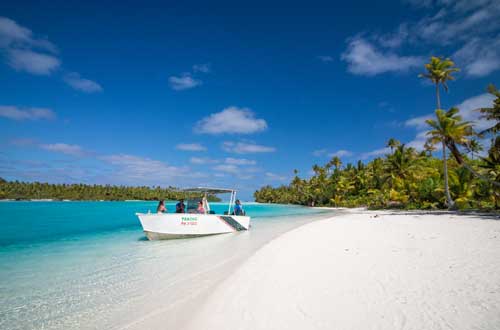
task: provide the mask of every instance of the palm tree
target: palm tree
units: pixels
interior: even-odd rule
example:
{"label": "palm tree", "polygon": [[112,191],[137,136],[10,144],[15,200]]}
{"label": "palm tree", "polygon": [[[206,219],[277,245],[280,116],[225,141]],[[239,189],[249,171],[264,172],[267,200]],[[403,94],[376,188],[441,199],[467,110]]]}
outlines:
{"label": "palm tree", "polygon": [[394,148],[396,148],[401,145],[400,141],[396,140],[398,139],[390,138],[387,143],[386,146],[390,148],[391,149],[391,153],[393,152]]}
{"label": "palm tree", "polygon": [[[493,178],[493,183],[500,183],[500,137],[497,137],[493,142],[492,140],[492,145],[488,153],[488,157],[483,158],[484,163],[479,166],[484,168],[489,176]],[[495,208],[498,209],[499,207],[500,193],[500,189],[496,188],[493,189],[493,194],[495,201]]]}
{"label": "palm tree", "polygon": [[500,130],[500,91],[492,84],[490,84],[487,89],[489,93],[496,97],[493,106],[490,108],[481,108],[477,110],[482,114],[480,118],[496,122],[495,123],[494,126],[486,129],[479,134],[490,133],[496,135]]}
{"label": "palm tree", "polygon": [[444,59],[439,57],[432,56],[429,63],[425,64],[427,72],[419,75],[420,78],[426,78],[436,85],[436,89],[437,109],[441,109],[440,95],[439,90],[439,85],[443,85],[445,91],[448,91],[447,81],[456,79],[452,75],[452,74],[459,71],[459,69],[453,66],[455,66],[454,62],[448,58]]}
{"label": "palm tree", "polygon": [[334,166],[336,170],[338,170],[342,164],[341,160],[338,156],[334,156],[328,163],[330,166]]}
{"label": "palm tree", "polygon": [[455,142],[464,143],[467,136],[472,134],[471,125],[467,122],[462,122],[462,118],[458,114],[458,108],[452,108],[446,112],[440,109],[435,110],[436,120],[430,119],[425,121],[432,129],[426,134],[430,137],[428,142],[432,144],[436,144],[440,142],[442,145],[445,188],[446,201],[449,208],[454,208],[454,203],[450,195],[447,162],[446,149],[447,145],[453,153],[454,147],[458,153]]}
{"label": "palm tree", "polygon": [[414,157],[412,148],[406,148],[405,144],[401,144],[403,145],[398,146],[392,155],[388,155],[387,160],[387,170],[389,174],[403,179],[407,177],[411,172],[413,164]]}
{"label": "palm tree", "polygon": [[431,142],[430,144],[427,140],[427,142],[425,142],[424,147],[425,152],[427,152],[428,157],[431,157],[433,152],[437,149],[436,148]]}
{"label": "palm tree", "polygon": [[475,176],[484,181],[486,181],[495,186],[500,188],[500,182],[491,180],[487,177],[477,172],[464,160],[457,146],[458,145],[466,147],[469,142],[469,137],[476,135],[473,130],[471,123],[462,121],[462,117],[457,113],[459,112],[458,108],[452,108],[445,113],[442,109],[441,111],[445,116],[449,118],[451,126],[450,135],[445,140],[445,144],[459,165],[464,167]]}
{"label": "palm tree", "polygon": [[476,154],[484,150],[482,145],[475,139],[471,139],[467,142],[466,147],[471,154],[472,161],[473,159],[474,161],[474,153],[476,153]]}

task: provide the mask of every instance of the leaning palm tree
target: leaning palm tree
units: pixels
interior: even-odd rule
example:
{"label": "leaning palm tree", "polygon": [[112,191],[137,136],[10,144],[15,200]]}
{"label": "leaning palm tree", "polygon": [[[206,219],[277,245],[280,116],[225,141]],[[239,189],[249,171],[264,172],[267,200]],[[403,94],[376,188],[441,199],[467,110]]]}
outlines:
{"label": "leaning palm tree", "polygon": [[401,145],[400,141],[396,140],[398,139],[390,138],[387,143],[386,146],[390,148],[391,150],[391,152],[396,148]]}
{"label": "leaning palm tree", "polygon": [[467,143],[466,146],[467,150],[471,153],[471,159],[474,160],[474,154],[478,154],[480,152],[484,150],[482,145],[480,144],[478,140],[474,139],[470,139]]}
{"label": "leaning palm tree", "polygon": [[459,110],[456,108],[452,108],[446,112],[442,111],[454,122],[454,128],[452,131],[453,134],[449,135],[445,142],[446,145],[457,162],[461,166],[465,167],[469,171],[476,177],[493,185],[500,188],[500,182],[492,180],[486,176],[479,173],[470,165],[466,162],[461,153],[458,146],[467,147],[470,137],[477,135],[474,131],[470,122],[466,122],[462,121],[462,117],[458,114]]}
{"label": "leaning palm tree", "polygon": [[493,102],[493,106],[489,108],[481,108],[477,110],[481,113],[481,118],[488,120],[494,123],[492,126],[479,133],[481,134],[485,134],[491,133],[495,135],[500,131],[500,91],[492,84],[490,84],[487,89],[490,94],[496,97]]}
{"label": "leaning palm tree", "polygon": [[452,108],[446,112],[440,109],[435,110],[436,120],[432,119],[426,120],[426,122],[432,129],[427,134],[429,138],[428,142],[432,144],[442,143],[445,192],[447,205],[451,210],[455,205],[451,197],[449,189],[447,161],[446,148],[448,147],[452,152],[458,152],[458,149],[455,143],[464,144],[468,141],[467,137],[473,134],[470,123],[462,121],[462,117],[458,115],[459,110],[456,108]]}
{"label": "leaning palm tree", "polygon": [[455,66],[454,62],[448,58],[444,59],[439,57],[432,56],[429,63],[425,64],[425,68],[427,72],[419,75],[419,77],[428,79],[435,84],[436,88],[437,109],[441,109],[441,103],[440,99],[439,86],[442,85],[447,92],[448,90],[447,80],[448,81],[456,79],[452,75],[452,73],[460,71]]}

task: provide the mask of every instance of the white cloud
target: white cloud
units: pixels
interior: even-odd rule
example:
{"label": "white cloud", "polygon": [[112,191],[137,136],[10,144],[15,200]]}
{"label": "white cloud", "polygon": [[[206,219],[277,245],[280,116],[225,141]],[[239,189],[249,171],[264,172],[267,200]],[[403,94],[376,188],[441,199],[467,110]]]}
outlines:
{"label": "white cloud", "polygon": [[53,54],[57,53],[57,48],[47,40],[42,38],[38,38],[33,35],[32,31],[18,24],[14,21],[5,17],[0,17],[0,53],[3,53],[6,58],[8,64],[13,68],[19,71],[24,71],[32,74],[41,75],[49,75],[60,67],[60,60]]}
{"label": "white cloud", "polygon": [[469,41],[453,55],[459,65],[463,66],[466,74],[471,77],[481,77],[486,76],[500,68],[500,34],[497,37],[492,39],[486,38],[481,39],[479,38],[475,38]]}
{"label": "white cloud", "polygon": [[215,166],[212,168],[217,171],[222,172],[236,174],[240,172],[239,167],[235,165],[231,164],[223,164]]}
{"label": "white cloud", "polygon": [[4,17],[0,17],[0,47],[6,47],[15,42],[23,42],[30,43],[30,40],[32,40],[32,32],[28,29],[19,25],[14,21],[8,18]]}
{"label": "white cloud", "polygon": [[9,174],[5,176],[52,182],[83,182],[105,184],[150,185],[175,186],[180,184],[183,186],[200,185],[200,178],[209,177],[207,173],[194,172],[187,167],[177,167],[159,160],[126,154],[98,155],[79,146],[64,143],[46,144],[41,144],[33,140],[19,139],[10,143],[23,147],[35,146],[48,151],[71,155],[77,157],[64,162],[59,161],[55,163],[46,162],[42,164],[38,161],[38,166],[17,166],[10,169],[0,166],[0,172]]}
{"label": "white cloud", "polygon": [[203,81],[193,78],[190,73],[186,73],[179,77],[175,76],[173,76],[169,77],[169,83],[170,87],[174,90],[179,91],[190,89],[201,85]]}
{"label": "white cloud", "polygon": [[427,16],[421,19],[414,27],[414,37],[428,42],[440,44],[444,43],[449,44],[466,41],[494,30],[500,26],[498,18],[500,14],[500,3],[496,0],[477,1],[463,0],[456,1],[442,1],[436,2],[437,13],[432,16]]}
{"label": "white cloud", "polygon": [[[500,2],[496,0],[421,0],[404,0],[416,7],[426,7],[425,13],[419,18],[401,23],[392,33],[365,33],[362,38],[358,36],[354,38],[355,44],[351,42],[350,47],[344,54],[344,59],[350,64],[349,68],[351,72],[359,74],[374,75],[381,71],[388,72],[387,66],[395,70],[405,66],[413,67],[420,57],[394,57],[394,49],[405,45],[421,51],[425,47],[435,54],[450,54],[467,77],[484,77],[500,69]],[[395,64],[389,64],[376,55],[382,55]],[[383,48],[392,49],[392,53],[382,51]],[[426,58],[429,52],[425,54]]]}
{"label": "white cloud", "polygon": [[389,48],[398,48],[408,39],[409,35],[408,25],[403,23],[399,25],[398,29],[394,33],[390,33],[383,35],[376,35],[375,40],[379,42],[381,46]]}
{"label": "white cloud", "polygon": [[215,171],[214,176],[221,176],[230,175],[238,178],[239,179],[246,180],[254,178],[256,173],[261,171],[261,169],[256,167],[246,166],[251,164],[250,163],[246,164],[240,164],[244,166],[241,167],[234,163],[226,163],[215,166],[211,168]]}
{"label": "white cloud", "polygon": [[198,72],[205,73],[210,73],[211,71],[211,67],[210,63],[205,63],[203,64],[197,64],[193,65],[192,69],[194,73]]}
{"label": "white cloud", "polygon": [[13,68],[19,71],[24,71],[32,74],[41,75],[49,75],[60,67],[60,61],[56,56],[41,53],[30,50],[20,49],[10,49],[7,51],[8,61],[9,65]]}
{"label": "white cloud", "polygon": [[[494,98],[491,94],[485,93],[467,99],[455,106],[460,110],[460,114],[465,121],[471,121],[476,129],[477,130],[483,130],[488,127],[493,125],[492,123],[487,121],[483,119],[479,119],[480,114],[476,109],[487,107],[491,107],[493,103]],[[415,127],[418,131],[428,128],[428,126],[425,122],[425,120],[435,118],[435,113],[426,115],[410,119],[405,122],[405,126]]]}
{"label": "white cloud", "polygon": [[424,61],[423,58],[415,56],[400,56],[394,53],[388,51],[384,52],[378,49],[372,44],[366,40],[360,37],[350,40],[347,50],[341,56],[342,60],[348,63],[348,69],[351,73],[359,75],[373,76],[379,74],[389,72],[406,72],[413,68],[421,66]]}
{"label": "white cloud", "polygon": [[339,150],[329,154],[329,157],[349,157],[353,155],[354,154],[350,151],[346,150]]}
{"label": "white cloud", "polygon": [[145,179],[150,183],[152,179],[159,181],[169,180],[178,176],[186,175],[188,169],[172,166],[171,166],[161,161],[148,158],[125,154],[118,154],[114,155],[109,155],[100,157],[101,160],[118,168],[114,175],[121,177],[130,181],[140,182]]}
{"label": "white cloud", "polygon": [[[57,56],[58,52],[57,47],[45,38],[35,36],[31,30],[18,24],[14,20],[4,17],[0,17],[0,55],[4,56],[7,64],[17,71],[21,71],[36,75],[50,75],[59,69],[61,65],[61,59]],[[63,80],[75,89],[89,93],[102,91],[102,87],[96,82],[86,79],[80,77],[78,73],[69,73],[64,76]]]}
{"label": "white cloud", "polygon": [[479,119],[480,113],[476,110],[480,108],[490,107],[493,105],[493,101],[495,97],[487,93],[485,93],[480,95],[469,98],[465,100],[461,103],[455,106],[460,109],[460,113],[464,120],[473,122],[473,124],[476,130],[481,131],[489,127],[494,125],[494,123],[487,121],[483,119]]}
{"label": "white cloud", "polygon": [[189,151],[206,151],[207,149],[205,146],[198,143],[179,143],[179,144],[174,147],[178,150]]}
{"label": "white cloud", "polygon": [[273,147],[265,146],[252,143],[244,142],[224,142],[222,145],[222,149],[227,152],[237,153],[237,154],[260,153],[267,153],[274,152],[277,150]]}
{"label": "white cloud", "polygon": [[180,91],[194,88],[203,84],[203,82],[199,79],[194,77],[198,73],[204,73],[206,74],[211,72],[211,67],[210,63],[206,63],[202,64],[194,64],[192,67],[192,72],[185,72],[178,76],[169,76],[169,85],[173,90]]}
{"label": "white cloud", "polygon": [[386,147],[384,148],[378,149],[368,152],[362,153],[361,155],[361,159],[367,159],[372,157],[376,157],[384,155],[390,153],[390,148]]}
{"label": "white cloud", "polygon": [[255,118],[254,112],[247,108],[240,108],[232,106],[217,113],[214,113],[204,118],[198,122],[195,128],[195,132],[209,134],[222,134],[226,133],[231,134],[249,134],[259,132],[267,129],[267,124],[265,120]]}
{"label": "white cloud", "polygon": [[[234,168],[237,166],[244,166],[255,165],[257,161],[243,158],[236,158],[228,157],[223,160],[224,164],[220,165],[220,169]],[[193,164],[201,165],[208,164],[216,164],[222,162],[219,160],[206,157],[191,157],[189,161]],[[245,171],[248,171],[252,169],[247,167]],[[227,167],[225,165],[232,165]]]}
{"label": "white cloud", "polygon": [[427,133],[429,131],[421,131],[423,132],[419,132],[417,135],[413,140],[406,144],[406,147],[411,147],[417,150],[417,151],[421,151],[424,150],[424,145],[426,142],[428,138]]}
{"label": "white cloud", "polygon": [[[476,109],[487,107],[492,107],[494,98],[491,94],[484,93],[467,99],[455,106],[460,110],[459,114],[462,116],[463,120],[472,122],[473,126],[477,131],[481,131],[493,125],[493,123],[479,118],[480,114]],[[434,113],[410,119],[405,122],[405,126],[414,127],[418,132],[415,138],[407,144],[408,147],[412,147],[420,151],[424,149],[424,145],[427,139],[428,126],[425,122],[425,120],[434,118]]]}
{"label": "white cloud", "polygon": [[432,6],[434,2],[433,0],[403,0],[403,2],[405,2],[413,6],[417,7],[421,7],[428,8]]}
{"label": "white cloud", "polygon": [[423,129],[428,127],[426,120],[434,118],[434,115],[430,114],[428,115],[427,115],[416,117],[406,120],[404,124],[409,127],[414,127],[417,129]]}
{"label": "white cloud", "polygon": [[54,112],[50,109],[44,108],[21,108],[14,106],[0,106],[0,117],[3,117],[14,120],[40,120],[38,119],[49,120],[54,119],[56,116]]}
{"label": "white cloud", "polygon": [[36,141],[36,140],[29,138],[16,138],[18,139],[13,139],[8,142],[12,145],[24,147],[27,146],[32,146],[37,144]]}
{"label": "white cloud", "polygon": [[77,145],[73,145],[62,143],[57,143],[53,144],[44,144],[40,145],[40,148],[53,152],[62,153],[68,155],[79,157],[84,157],[87,153],[81,147]]}
{"label": "white cloud", "polygon": [[317,58],[321,61],[326,63],[331,62],[335,61],[333,60],[335,59],[331,56],[327,56],[323,55],[324,56],[317,56]]}
{"label": "white cloud", "polygon": [[266,178],[267,178],[274,181],[286,181],[288,177],[280,175],[270,172],[266,172],[265,174]]}
{"label": "white cloud", "polygon": [[199,165],[210,164],[218,163],[219,161],[215,159],[213,159],[206,157],[191,157],[189,161],[193,164]]}
{"label": "white cloud", "polygon": [[330,152],[326,149],[321,149],[313,151],[313,156],[318,157],[328,156],[329,157],[336,157],[334,156],[341,157],[349,157],[353,155],[353,152],[346,150],[341,150],[343,149],[334,152]]}
{"label": "white cloud", "polygon": [[240,165],[255,165],[256,163],[256,161],[243,158],[233,158],[229,157],[225,159],[225,163],[227,164]]}
{"label": "white cloud", "polygon": [[75,89],[83,92],[88,93],[102,92],[102,88],[98,83],[91,80],[82,78],[79,73],[73,72],[65,75],[63,79],[68,85]]}
{"label": "white cloud", "polygon": [[327,154],[328,151],[325,149],[317,149],[319,150],[314,150],[312,153],[313,156],[317,157],[321,157]]}
{"label": "white cloud", "polygon": [[15,21],[5,17],[0,17],[0,48],[9,48],[13,47],[26,48],[35,48],[42,49],[49,52],[53,53],[57,53],[57,47],[46,39],[34,37],[32,31],[16,23]]}

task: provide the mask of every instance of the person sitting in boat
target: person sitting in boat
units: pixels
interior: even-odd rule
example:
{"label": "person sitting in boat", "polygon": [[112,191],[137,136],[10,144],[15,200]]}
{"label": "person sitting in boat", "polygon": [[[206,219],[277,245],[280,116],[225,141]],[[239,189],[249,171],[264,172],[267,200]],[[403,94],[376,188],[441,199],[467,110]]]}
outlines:
{"label": "person sitting in boat", "polygon": [[167,210],[164,203],[164,200],[160,200],[158,205],[157,208],[157,213],[167,213]]}
{"label": "person sitting in boat", "polygon": [[245,215],[245,211],[244,211],[242,206],[240,200],[237,199],[235,202],[234,211],[234,215],[240,215],[244,216]]}
{"label": "person sitting in boat", "polygon": [[197,211],[197,213],[201,214],[205,214],[205,208],[203,206],[203,201],[199,201]]}
{"label": "person sitting in boat", "polygon": [[182,199],[180,199],[178,203],[176,205],[176,213],[185,213],[185,207],[184,200]]}

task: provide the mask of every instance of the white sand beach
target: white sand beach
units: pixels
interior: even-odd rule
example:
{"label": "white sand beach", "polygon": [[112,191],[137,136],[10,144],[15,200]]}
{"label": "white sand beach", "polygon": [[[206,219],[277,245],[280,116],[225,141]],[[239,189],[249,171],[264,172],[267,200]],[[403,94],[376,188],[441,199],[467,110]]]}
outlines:
{"label": "white sand beach", "polygon": [[288,232],[266,244],[214,289],[202,304],[190,307],[191,322],[184,325],[190,329],[446,329],[500,329],[500,220],[494,216],[462,215],[449,213],[431,214],[420,212],[367,211],[359,210],[345,210],[345,215],[311,223]]}

